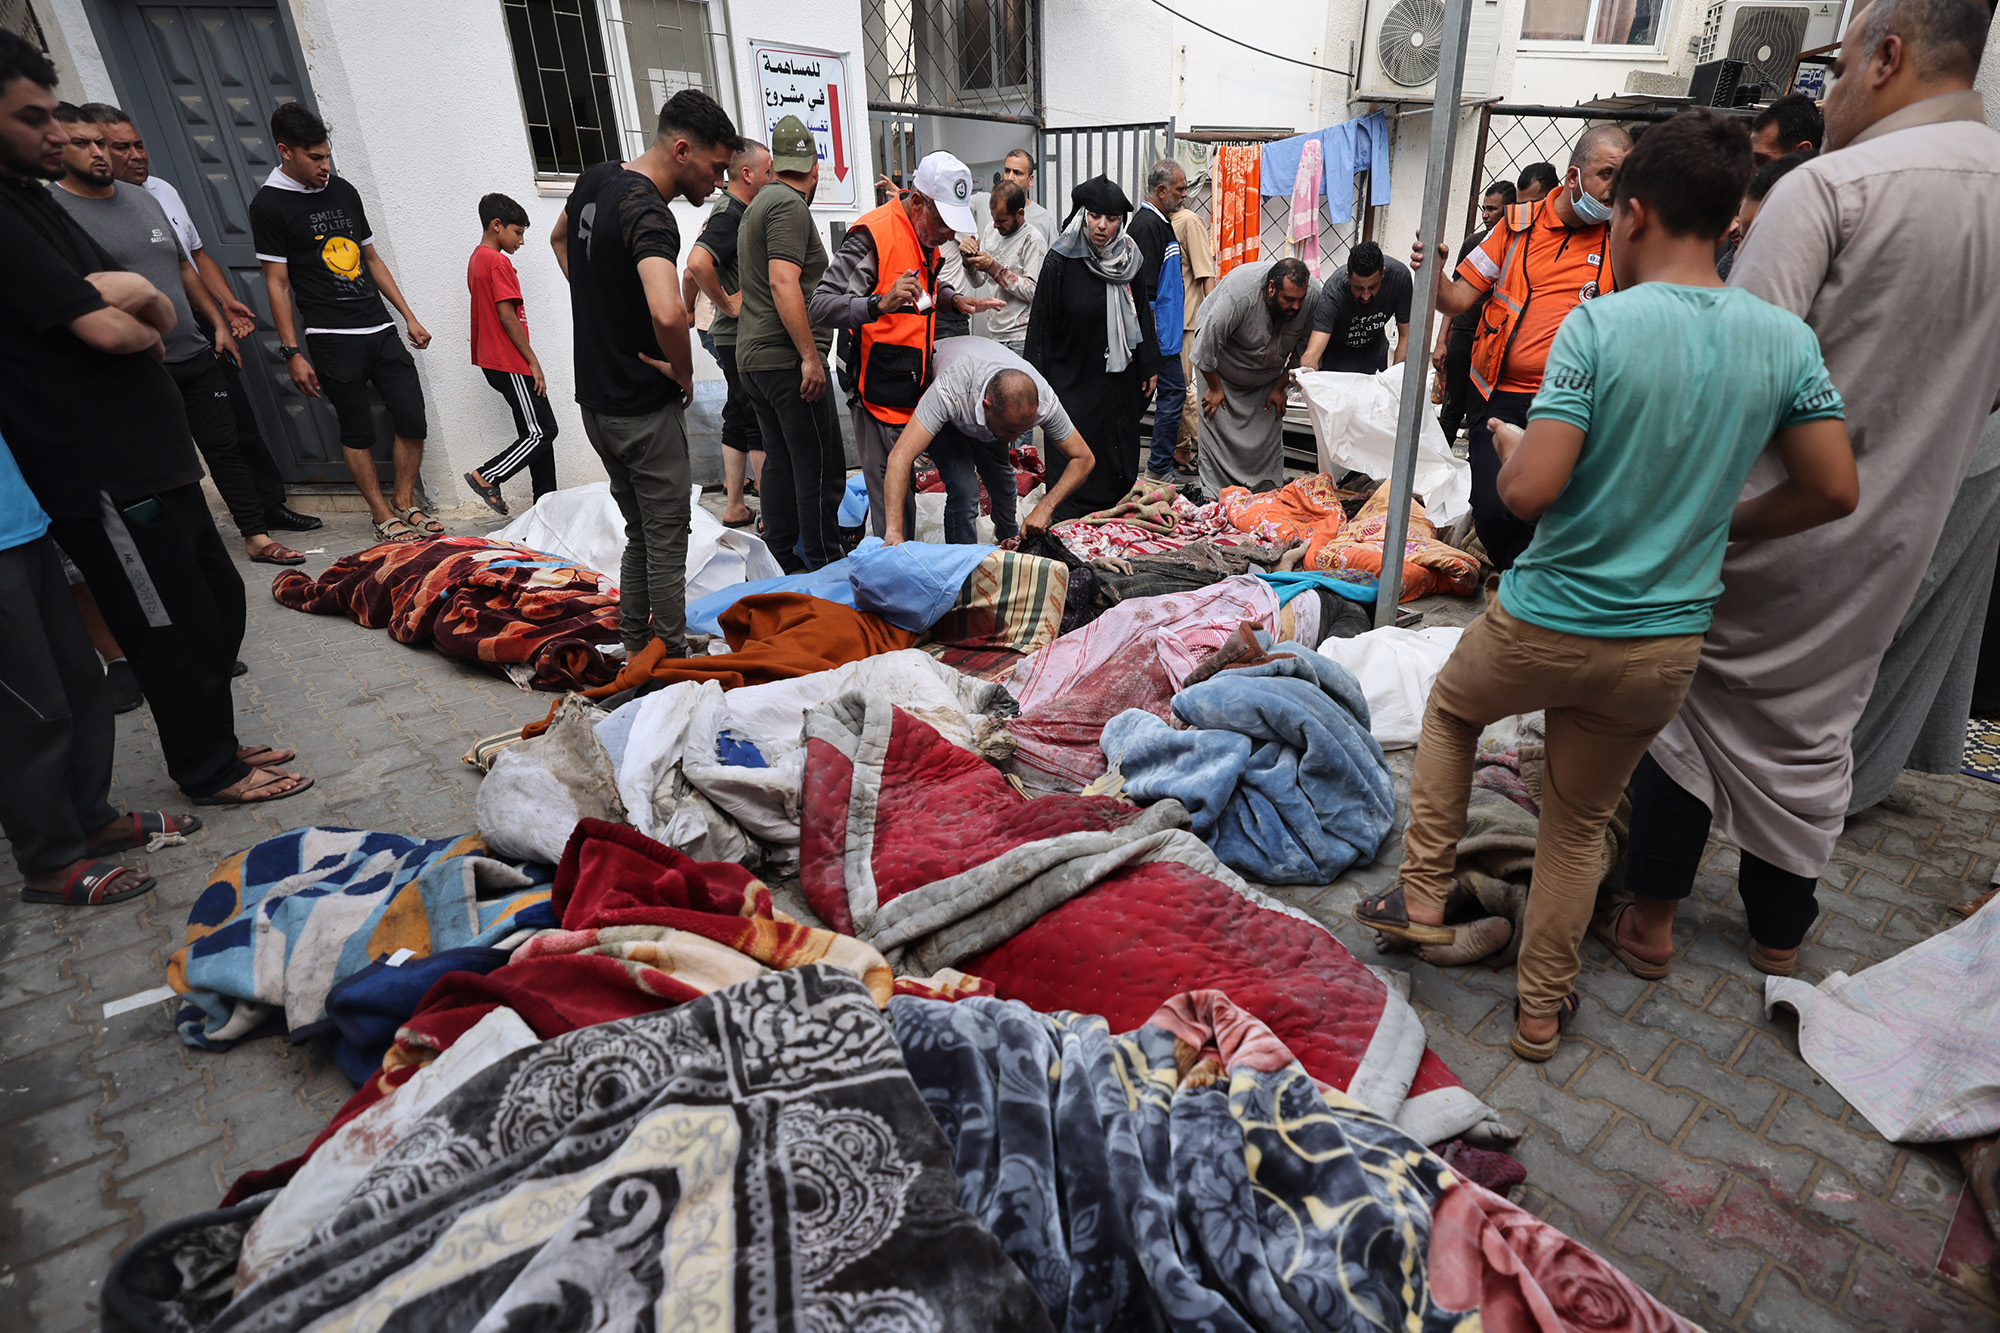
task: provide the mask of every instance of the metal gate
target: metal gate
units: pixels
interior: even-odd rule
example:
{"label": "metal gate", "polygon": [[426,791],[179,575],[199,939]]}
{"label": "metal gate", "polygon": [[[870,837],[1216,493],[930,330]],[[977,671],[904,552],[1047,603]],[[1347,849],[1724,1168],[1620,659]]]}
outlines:
{"label": "metal gate", "polygon": [[[259,314],[259,329],[242,343],[244,381],[261,432],[287,481],[348,483],[335,417],[328,403],[299,395],[275,349],[278,343],[248,217],[249,200],[278,163],[268,128],[270,113],[282,102],[314,103],[289,17],[274,0],[211,0],[203,4],[119,3],[106,46],[121,104],[138,119],[157,173],[179,187],[209,254],[222,266],[237,297]],[[379,440],[394,438],[387,413],[375,404]]]}
{"label": "metal gate", "polygon": [[870,110],[869,117],[873,157],[879,176],[886,176],[900,186],[908,185],[915,168],[925,154],[920,118],[912,114]]}
{"label": "metal gate", "polygon": [[1035,178],[1038,200],[1061,220],[1070,209],[1070,191],[1077,185],[1102,173],[1120,185],[1136,207],[1145,197],[1145,176],[1153,162],[1174,156],[1174,121],[1050,128],[1042,128],[1037,135],[1038,166]]}

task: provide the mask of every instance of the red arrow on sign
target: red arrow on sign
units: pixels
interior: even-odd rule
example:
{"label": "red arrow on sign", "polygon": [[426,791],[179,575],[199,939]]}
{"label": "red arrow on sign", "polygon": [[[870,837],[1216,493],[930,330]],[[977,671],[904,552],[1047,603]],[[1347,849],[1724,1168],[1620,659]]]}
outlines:
{"label": "red arrow on sign", "polygon": [[847,171],[845,160],[838,86],[830,83],[826,89],[828,104],[829,121],[832,144],[833,168],[836,181],[844,182]]}

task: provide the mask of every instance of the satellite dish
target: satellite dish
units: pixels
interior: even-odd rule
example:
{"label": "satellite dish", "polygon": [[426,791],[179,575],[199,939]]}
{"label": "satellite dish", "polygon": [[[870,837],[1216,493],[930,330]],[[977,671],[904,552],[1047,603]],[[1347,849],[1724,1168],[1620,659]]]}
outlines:
{"label": "satellite dish", "polygon": [[1378,37],[1378,62],[1388,78],[1400,86],[1415,87],[1432,82],[1436,77],[1440,60],[1445,12],[1441,0],[1399,0],[1384,19]]}

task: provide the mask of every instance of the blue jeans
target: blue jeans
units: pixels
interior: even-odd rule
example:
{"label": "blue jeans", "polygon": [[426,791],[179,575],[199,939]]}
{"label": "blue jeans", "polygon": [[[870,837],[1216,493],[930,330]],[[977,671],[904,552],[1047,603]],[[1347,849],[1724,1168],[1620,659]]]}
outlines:
{"label": "blue jeans", "polygon": [[1147,470],[1156,475],[1171,476],[1175,472],[1174,458],[1187,396],[1187,386],[1178,354],[1168,355],[1163,353],[1159,361],[1157,392],[1153,403],[1155,416]]}
{"label": "blue jeans", "polygon": [[1018,492],[1008,442],[978,442],[948,424],[931,442],[928,451],[946,486],[944,525],[946,541],[952,544],[976,544],[980,484],[983,480],[990,498],[992,519],[996,540],[1018,535],[1016,516]]}

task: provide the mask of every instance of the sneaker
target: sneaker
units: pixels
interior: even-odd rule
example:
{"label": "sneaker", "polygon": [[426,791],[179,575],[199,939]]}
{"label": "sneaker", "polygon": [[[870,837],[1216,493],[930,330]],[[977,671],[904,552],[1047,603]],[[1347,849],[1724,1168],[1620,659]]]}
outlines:
{"label": "sneaker", "polygon": [[137,709],[145,700],[134,670],[128,660],[121,658],[106,664],[105,672],[113,710],[116,714],[128,713]]}

